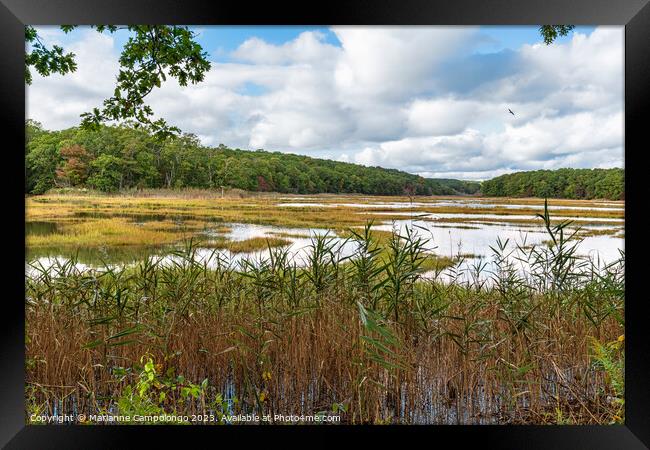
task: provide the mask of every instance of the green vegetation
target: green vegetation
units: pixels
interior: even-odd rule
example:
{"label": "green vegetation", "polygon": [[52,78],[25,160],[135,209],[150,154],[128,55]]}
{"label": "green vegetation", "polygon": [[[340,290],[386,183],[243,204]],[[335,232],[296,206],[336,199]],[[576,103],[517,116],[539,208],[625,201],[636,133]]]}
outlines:
{"label": "green vegetation", "polygon": [[129,189],[190,187],[211,189],[232,188],[252,191],[306,194],[321,193],[357,193],[383,195],[428,195],[475,194],[479,188],[479,183],[454,180],[427,179],[397,170],[363,166],[278,152],[248,151],[228,148],[222,145],[216,148],[202,146],[194,135],[185,135],[161,140],[144,130],[128,126],[111,127],[103,125],[96,130],[76,128],[53,132],[44,130],[38,123],[28,121],[27,126],[26,162],[27,170],[26,193],[41,194],[54,187],[79,187],[111,192]]}
{"label": "green vegetation", "polygon": [[482,183],[449,179],[429,179],[397,170],[363,166],[285,153],[231,149],[221,145],[215,148],[202,146],[194,135],[183,135],[162,140],[143,129],[130,126],[101,126],[94,130],[75,128],[54,132],[45,130],[36,122],[28,121],[26,128],[26,193],[42,194],[53,188],[87,188],[107,192],[131,190],[195,188],[217,190],[238,189],[248,191],[302,194],[330,193],[402,196],[427,195],[478,195],[501,197],[527,197],[577,199],[624,199],[624,169],[566,169],[519,172],[500,176]]}
{"label": "green vegetation", "polygon": [[[82,126],[89,129],[95,129],[102,123],[109,121],[133,120],[136,127],[142,126],[154,132],[157,137],[163,138],[181,132],[178,128],[167,125],[164,119],[151,120],[154,113],[144,100],[155,88],[159,88],[170,77],[175,78],[180,86],[186,86],[188,82],[195,84],[201,82],[211,67],[207,54],[195,40],[196,33],[184,26],[154,25],[132,25],[126,26],[104,25],[94,25],[93,28],[100,33],[114,33],[120,30],[128,30],[129,37],[124,46],[119,59],[120,67],[113,96],[104,100],[102,108],[94,108],[92,112],[82,113]],[[76,71],[75,53],[67,52],[57,44],[48,49],[33,26],[25,26],[25,43],[28,50],[25,56],[25,83],[32,84],[31,66],[43,77],[56,73],[63,75]],[[75,29],[76,25],[61,25],[61,30],[67,34]]]}
{"label": "green vegetation", "polygon": [[[48,270],[38,267],[26,278],[26,412],[70,413],[74,410],[89,413],[215,414],[220,423],[224,414],[316,414],[329,411],[341,414],[342,423],[570,423],[601,424],[622,422],[624,308],[624,258],[603,267],[577,253],[578,242],[564,224],[553,226],[547,211],[541,216],[551,244],[508,250],[508,242],[498,240],[493,247],[495,265],[488,283],[477,274],[486,269],[479,263],[465,272],[450,268],[451,282],[441,282],[440,271],[426,268],[426,240],[408,231],[404,235],[372,233],[370,225],[349,235],[358,244],[355,254],[345,257],[330,235],[313,236],[306,267],[298,267],[282,247],[271,248],[269,258],[247,259],[238,268],[222,258],[213,266],[197,259],[191,242],[166,264],[148,258],[127,267],[80,271],[71,260]],[[522,260],[531,267],[524,276],[516,270]]]}
{"label": "green vegetation", "polygon": [[543,170],[513,173],[500,176],[482,183],[481,191],[483,195],[501,197],[531,197],[577,199],[601,199],[624,200],[624,170],[620,168],[606,169],[578,169],[564,168],[556,170]]}
{"label": "green vegetation", "polygon": [[539,29],[540,34],[543,38],[545,44],[548,45],[552,44],[559,36],[565,36],[576,27],[573,25],[542,25]]}
{"label": "green vegetation", "polygon": [[[369,218],[379,221],[404,220],[404,208],[380,207],[356,208],[347,204],[394,202],[408,203],[409,197],[371,197],[319,195],[317,204],[331,204],[333,207],[303,206],[298,208],[277,206],[281,201],[276,194],[228,192],[222,197],[220,192],[190,189],[174,190],[147,190],[108,195],[96,192],[84,192],[78,189],[65,193],[53,193],[37,196],[29,196],[26,200],[26,245],[33,254],[52,254],[67,255],[79,251],[81,256],[87,257],[103,248],[109,248],[111,253],[123,250],[124,257],[137,251],[158,249],[162,246],[177,245],[189,238],[200,239],[206,247],[227,248],[230,243],[222,235],[217,239],[207,240],[206,235],[229,233],[228,223],[249,223],[291,228],[326,228],[337,232],[340,237],[351,237],[345,230],[351,227],[363,227]],[[460,229],[476,228],[478,224],[493,223],[495,219],[482,217],[485,213],[499,216],[498,222],[522,226],[534,225],[539,208],[502,208],[496,199],[488,201],[496,206],[481,208],[469,208],[456,204],[449,206],[438,206],[435,200],[429,206],[414,206],[408,209],[414,216],[436,214],[440,216],[420,220],[435,223],[436,227]],[[553,206],[584,207],[579,213],[572,209],[554,209],[553,222],[558,223],[567,217],[580,216],[573,220],[574,225],[588,223],[595,218],[611,226],[603,229],[585,229],[580,232],[581,237],[619,233],[624,210],[615,211],[599,208],[596,202],[571,200],[553,200]],[[281,238],[305,237],[305,232],[275,230],[274,237]],[[527,199],[521,201],[526,205],[543,207],[543,201]],[[464,217],[443,217],[444,213],[471,213]],[[390,233],[373,231],[374,235],[384,239]],[[257,244],[265,247],[266,243],[258,239]],[[367,214],[378,211],[382,214]]]}
{"label": "green vegetation", "polygon": [[228,243],[214,245],[212,248],[224,248],[233,253],[246,253],[258,250],[263,250],[272,247],[280,247],[288,245],[292,242],[290,240],[274,237],[256,237],[240,241],[236,241]]}
{"label": "green vegetation", "polygon": [[617,340],[605,343],[604,344],[593,338],[591,340],[592,362],[599,369],[605,372],[606,381],[607,383],[605,387],[608,401],[613,407],[612,423],[624,423],[625,413],[625,390],[624,335],[620,335]]}
{"label": "green vegetation", "polygon": [[[605,266],[577,252],[582,237],[618,233],[622,211],[599,210],[594,203],[566,199],[624,199],[623,169],[535,171],[506,175],[481,183],[447,179],[429,179],[397,170],[363,166],[284,153],[202,146],[197,138],[157,120],[143,99],[171,75],[182,85],[200,82],[211,65],[189,29],[175,26],[127,26],[132,35],[123,49],[115,95],[83,117],[82,127],[50,132],[34,121],[26,122],[26,194],[26,246],[32,251],[72,257],[27,263],[25,296],[26,414],[29,421],[33,414],[189,415],[185,423],[227,423],[227,414],[340,414],[343,423],[514,423],[603,424],[624,422],[624,257]],[[580,213],[579,224],[594,218],[611,219],[609,229],[576,230],[561,219],[578,214],[570,208],[558,208],[552,221],[546,206],[541,217],[548,237],[542,244],[515,246],[497,237],[490,260],[467,253],[445,258],[430,251],[429,241],[407,227],[403,233],[373,230],[366,213],[381,221],[404,219],[387,201],[412,202],[415,195],[480,195],[499,197],[558,197],[553,206],[593,205]],[[30,66],[44,76],[75,72],[74,54],[43,45],[33,27],[26,27],[26,82],[31,82]],[[531,208],[506,209],[507,200],[492,199],[490,206],[471,208],[475,217],[428,217],[443,227],[468,228],[493,220],[480,214],[502,215],[501,222],[531,225],[540,200],[521,200]],[[309,237],[291,230],[235,241],[225,236],[237,222],[333,230]],[[281,207],[277,194],[355,194],[392,196],[371,198],[379,204],[362,210],[340,204],[368,201],[352,195],[318,197],[325,206]],[[410,214],[467,214],[468,207],[419,203],[398,212]],[[571,31],[572,25],[552,25],[539,28],[547,44]],[[295,237],[311,239],[304,255],[292,257],[287,247]],[[86,253],[99,256],[101,264],[79,265]],[[98,32],[116,32],[117,26],[94,26]],[[349,242],[355,243],[352,255],[342,249]],[[116,127],[103,122],[131,120]],[[457,265],[464,258],[475,260],[468,266]]]}

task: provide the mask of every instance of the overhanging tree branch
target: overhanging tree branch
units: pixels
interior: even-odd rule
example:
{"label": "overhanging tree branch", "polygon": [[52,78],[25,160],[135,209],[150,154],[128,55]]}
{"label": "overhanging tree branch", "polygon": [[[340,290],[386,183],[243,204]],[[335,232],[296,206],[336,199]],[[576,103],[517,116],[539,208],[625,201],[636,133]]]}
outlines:
{"label": "overhanging tree branch", "polygon": [[[205,74],[211,66],[203,49],[194,39],[196,35],[186,27],[180,26],[150,25],[120,26],[110,25],[97,25],[92,27],[101,33],[107,32],[112,33],[126,29],[133,33],[125,45],[119,58],[120,68],[113,96],[104,100],[102,107],[82,114],[82,128],[96,128],[102,123],[134,118],[136,126],[144,126],[160,137],[165,137],[171,134],[178,134],[181,130],[167,124],[164,119],[152,120],[154,114],[150,106],[145,104],[145,99],[155,88],[159,88],[167,78],[166,73],[175,78],[181,86],[187,86],[188,82],[195,84],[203,81]],[[31,45],[31,51],[27,52],[25,79],[27,84],[31,84],[32,78],[29,67],[34,67],[41,76],[48,76],[54,73],[66,74],[75,71],[77,67],[74,53],[64,53],[63,49],[56,45],[49,49],[41,41],[35,28],[28,26],[26,30],[26,42]],[[64,24],[61,28],[66,34],[77,26]]]}

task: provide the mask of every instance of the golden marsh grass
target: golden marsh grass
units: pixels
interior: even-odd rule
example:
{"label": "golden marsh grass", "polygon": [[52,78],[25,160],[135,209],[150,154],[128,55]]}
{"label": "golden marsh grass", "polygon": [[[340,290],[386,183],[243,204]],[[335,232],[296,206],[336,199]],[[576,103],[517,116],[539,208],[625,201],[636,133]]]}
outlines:
{"label": "golden marsh grass", "polygon": [[[297,208],[277,207],[279,199],[294,198],[300,202],[301,196],[258,195],[242,198],[238,196],[221,197],[214,192],[191,190],[173,193],[149,191],[139,194],[102,195],[92,194],[54,194],[27,198],[26,221],[50,221],[61,225],[56,233],[46,236],[27,236],[27,245],[32,247],[51,246],[154,245],[179,242],[201,232],[206,227],[226,232],[228,223],[239,222],[295,228],[329,228],[344,231],[347,227],[363,226],[369,218],[377,220],[405,220],[408,216],[392,213],[384,208],[364,208],[342,207],[322,208],[309,206]],[[443,217],[424,220],[469,226],[473,223],[491,223],[494,219],[482,218],[481,214],[501,215],[500,222],[526,225],[536,223],[539,210],[531,209],[479,208],[437,207],[433,203],[431,207],[416,207],[407,210],[415,215],[429,213],[472,213],[472,218]],[[623,218],[623,211],[598,210],[599,203],[593,201],[553,200],[551,204],[557,205],[593,207],[594,210],[579,211],[580,218],[575,224],[588,224],[591,217],[613,220],[605,223],[620,224],[614,220]],[[315,197],[319,203],[364,203],[409,201],[408,197],[372,197],[319,195]],[[540,205],[540,199],[483,199],[492,203]],[[553,211],[553,223],[559,223],[563,217],[577,216],[577,210]],[[512,215],[529,215],[530,219],[508,218]],[[435,197],[430,200],[446,200],[448,197]],[[386,212],[378,215],[368,215],[367,212]]]}

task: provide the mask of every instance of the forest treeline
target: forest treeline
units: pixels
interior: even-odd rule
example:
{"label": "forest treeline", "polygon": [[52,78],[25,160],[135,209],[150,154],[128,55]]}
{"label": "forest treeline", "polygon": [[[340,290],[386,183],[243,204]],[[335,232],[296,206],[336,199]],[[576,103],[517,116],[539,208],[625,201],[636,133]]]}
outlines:
{"label": "forest treeline", "polygon": [[478,192],[481,183],[468,181],[427,179],[398,170],[364,166],[285,153],[231,149],[224,146],[208,147],[201,145],[196,136],[188,134],[161,140],[141,129],[128,126],[101,126],[95,131],[75,127],[60,131],[47,131],[38,122],[28,121],[26,127],[26,193],[41,194],[54,187],[84,187],[110,192],[135,188],[221,188],[303,194],[330,193],[358,193],[374,195],[439,195],[472,194]]}
{"label": "forest treeline", "polygon": [[394,169],[371,167],[286,153],[232,149],[225,146],[209,147],[202,145],[194,134],[185,134],[161,140],[143,129],[127,125],[101,126],[94,130],[75,127],[59,131],[46,131],[39,123],[29,120],[26,124],[26,193],[41,194],[55,187],[72,187],[89,188],[107,192],[143,188],[175,188],[238,189],[254,191],[305,194],[328,193],[356,193],[372,195],[466,195],[481,194],[489,196],[623,199],[624,195],[623,169],[562,169],[551,171],[522,172],[501,176],[482,183],[451,179],[429,179]]}
{"label": "forest treeline", "polygon": [[581,169],[563,168],[555,170],[543,170],[520,172],[498,176],[482,183],[481,190],[482,194],[488,196],[558,198],[575,199],[601,199],[624,200],[624,172],[623,168],[601,169]]}

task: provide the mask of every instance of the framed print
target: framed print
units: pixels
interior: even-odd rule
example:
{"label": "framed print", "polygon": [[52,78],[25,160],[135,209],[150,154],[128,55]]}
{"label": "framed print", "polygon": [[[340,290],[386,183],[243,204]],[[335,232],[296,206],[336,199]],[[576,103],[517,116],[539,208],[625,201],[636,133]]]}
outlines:
{"label": "framed print", "polygon": [[282,439],[345,439],[345,433],[361,433],[365,439],[402,439],[402,434],[503,448],[645,448],[650,444],[642,259],[648,250],[643,234],[644,112],[648,103],[650,9],[644,0],[619,2],[398,2],[331,2],[315,7],[188,2],[2,1],[4,46],[2,96],[6,143],[7,220],[25,240],[9,239],[25,266],[6,264],[2,443],[9,448],[129,447],[137,434],[155,445],[174,434],[240,441],[250,435],[280,434]]}

